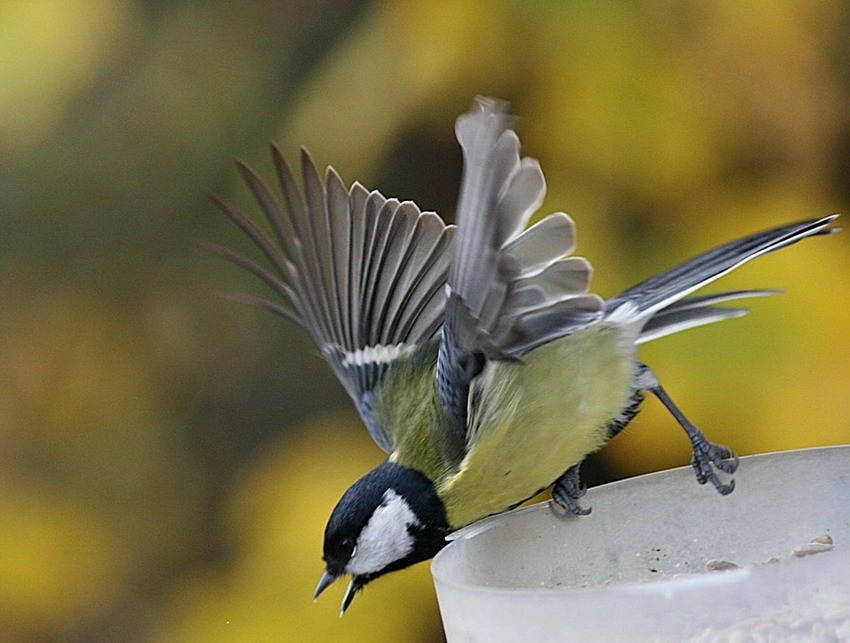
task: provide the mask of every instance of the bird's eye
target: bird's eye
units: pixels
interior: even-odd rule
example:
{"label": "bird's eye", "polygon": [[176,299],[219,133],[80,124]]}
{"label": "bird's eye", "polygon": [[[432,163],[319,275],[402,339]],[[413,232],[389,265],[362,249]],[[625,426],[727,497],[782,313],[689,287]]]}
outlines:
{"label": "bird's eye", "polygon": [[341,549],[347,552],[353,552],[354,547],[354,543],[353,539],[349,537],[346,537],[341,540],[340,545]]}

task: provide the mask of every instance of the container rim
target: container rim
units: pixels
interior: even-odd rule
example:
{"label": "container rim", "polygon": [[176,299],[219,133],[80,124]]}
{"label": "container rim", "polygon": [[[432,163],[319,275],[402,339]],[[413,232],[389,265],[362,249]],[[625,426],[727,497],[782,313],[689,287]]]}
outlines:
{"label": "container rim", "polygon": [[[511,587],[496,585],[489,586],[453,579],[447,570],[446,558],[451,555],[451,551],[482,534],[509,521],[519,519],[523,514],[542,510],[551,506],[552,501],[548,500],[525,507],[508,511],[481,519],[448,535],[449,544],[440,551],[431,562],[430,567],[434,582],[451,588],[475,591],[484,594],[572,594],[592,597],[601,593],[653,593],[665,594],[669,592],[698,590],[710,586],[744,583],[751,575],[775,566],[747,566],[718,573],[692,573],[679,576],[637,581],[613,581],[610,585],[581,587],[567,586],[547,588]],[[743,462],[755,459],[780,458],[799,453],[850,450],[850,444],[839,444],[775,451],[744,456],[739,459]],[[630,477],[601,485],[592,489],[614,489],[651,478],[661,477],[692,468],[688,465]],[[782,566],[812,563],[821,557],[815,556],[784,561]],[[568,516],[564,520],[581,519],[581,517]]]}

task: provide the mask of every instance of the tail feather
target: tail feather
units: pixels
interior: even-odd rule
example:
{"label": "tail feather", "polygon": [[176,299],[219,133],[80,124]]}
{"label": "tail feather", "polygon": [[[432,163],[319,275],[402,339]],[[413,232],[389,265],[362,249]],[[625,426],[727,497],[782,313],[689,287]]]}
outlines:
{"label": "tail feather", "polygon": [[635,343],[639,344],[654,340],[683,330],[727,319],[743,316],[749,312],[748,308],[708,306],[682,309],[671,312],[663,311],[650,319],[643,327]]}
{"label": "tail feather", "polygon": [[739,308],[713,308],[710,304],[746,297],[772,295],[777,291],[735,291],[685,299],[690,294],[756,257],[784,248],[810,236],[830,234],[841,228],[828,227],[839,215],[833,215],[819,219],[794,223],[757,233],[723,245],[632,287],[606,302],[606,317],[609,321],[641,328],[638,341],[643,342],[688,328],[746,314],[747,310]]}
{"label": "tail feather", "polygon": [[640,344],[683,330],[727,319],[743,316],[749,312],[749,308],[718,307],[712,304],[745,298],[760,297],[781,294],[782,290],[736,290],[682,299],[655,313],[643,326],[638,337],[635,341]]}

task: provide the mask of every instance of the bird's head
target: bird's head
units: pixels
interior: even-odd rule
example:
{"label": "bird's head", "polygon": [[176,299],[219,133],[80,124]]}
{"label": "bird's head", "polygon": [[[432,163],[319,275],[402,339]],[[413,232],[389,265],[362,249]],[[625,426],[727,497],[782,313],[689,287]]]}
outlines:
{"label": "bird's head", "polygon": [[323,558],[327,566],[315,593],[316,597],[335,581],[347,573],[352,577],[341,606],[341,616],[348,607],[357,591],[379,576],[431,558],[446,544],[445,536],[450,532],[443,504],[437,495],[434,485],[422,472],[386,461],[367,474],[347,490],[333,511],[325,530]]}

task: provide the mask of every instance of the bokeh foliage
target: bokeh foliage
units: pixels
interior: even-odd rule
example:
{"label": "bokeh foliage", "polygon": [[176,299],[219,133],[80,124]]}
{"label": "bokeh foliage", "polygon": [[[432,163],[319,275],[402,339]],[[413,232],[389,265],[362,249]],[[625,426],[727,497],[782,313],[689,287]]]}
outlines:
{"label": "bokeh foliage", "polygon": [[[212,191],[250,208],[229,159],[238,155],[268,173],[267,142],[277,139],[291,160],[303,143],[321,164],[333,163],[344,176],[452,217],[460,171],[452,121],[480,93],[512,100],[527,153],[541,159],[550,189],[543,211],[565,210],[578,222],[580,252],[595,262],[595,291],[606,296],[717,243],[778,223],[843,211],[850,200],[849,4],[787,0],[673,2],[669,0],[285,0],[28,0],[0,2],[0,612],[0,640],[157,641],[441,640],[439,621],[426,565],[370,585],[343,620],[336,619],[339,591],[312,605],[325,517],[344,488],[381,459],[340,389],[300,330],[271,316],[224,301],[216,293],[261,288],[248,277],[197,248],[193,239],[210,239],[250,252],[249,246],[205,198]],[[783,287],[785,296],[754,302],[751,316],[660,341],[641,350],[683,408],[714,438],[744,453],[850,442],[850,235],[843,233],[769,256],[726,279],[720,287]],[[601,453],[590,472],[596,482],[688,462],[688,442],[652,401],[629,430]]]}

